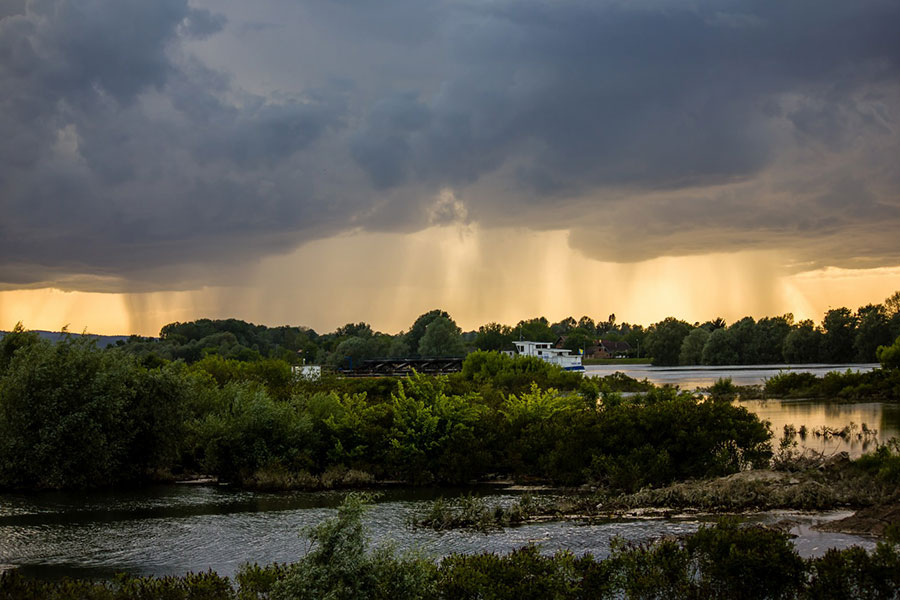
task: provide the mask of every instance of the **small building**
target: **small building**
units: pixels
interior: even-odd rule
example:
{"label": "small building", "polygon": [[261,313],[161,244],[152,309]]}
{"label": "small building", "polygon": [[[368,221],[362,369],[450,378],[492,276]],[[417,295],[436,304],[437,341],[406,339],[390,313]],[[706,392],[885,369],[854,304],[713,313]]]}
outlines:
{"label": "small building", "polygon": [[629,343],[625,341],[599,340],[598,343],[587,348],[585,352],[586,357],[598,359],[621,358],[627,357],[631,353],[632,349]]}

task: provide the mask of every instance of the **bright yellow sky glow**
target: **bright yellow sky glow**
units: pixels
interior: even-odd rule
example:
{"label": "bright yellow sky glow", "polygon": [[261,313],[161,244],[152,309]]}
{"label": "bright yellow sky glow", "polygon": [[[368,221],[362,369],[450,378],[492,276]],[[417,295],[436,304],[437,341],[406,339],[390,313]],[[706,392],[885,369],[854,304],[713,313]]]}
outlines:
{"label": "bright yellow sky glow", "polygon": [[270,325],[306,325],[324,333],[350,321],[367,321],[379,330],[394,333],[407,328],[418,315],[437,306],[447,310],[466,331],[493,320],[513,325],[520,319],[543,315],[553,322],[567,316],[603,319],[613,312],[619,321],[649,324],[671,315],[693,322],[721,316],[730,322],[747,315],[758,317],[793,312],[797,319],[811,318],[818,323],[828,307],[851,307],[881,301],[900,287],[900,268],[860,270],[827,269],[798,274],[788,274],[778,253],[743,253],[659,258],[631,265],[595,261],[569,249],[566,231],[535,232],[526,230],[435,227],[412,234],[358,233],[312,242],[287,255],[264,259],[247,281],[245,271],[235,286],[171,292],[128,294],[72,292],[44,289],[0,292],[0,329],[9,329],[21,320],[27,328],[57,330],[66,325],[74,332],[156,335],[163,324],[178,320],[233,317]]}

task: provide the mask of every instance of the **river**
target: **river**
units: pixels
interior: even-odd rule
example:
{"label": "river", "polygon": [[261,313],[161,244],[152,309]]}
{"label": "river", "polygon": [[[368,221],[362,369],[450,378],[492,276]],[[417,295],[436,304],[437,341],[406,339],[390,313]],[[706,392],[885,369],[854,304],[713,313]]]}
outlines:
{"label": "river", "polygon": [[[332,515],[343,494],[336,492],[254,493],[221,486],[175,485],[150,488],[135,492],[54,493],[0,496],[0,565],[19,568],[25,575],[51,579],[65,576],[106,578],[123,571],[140,575],[167,575],[212,569],[223,575],[233,575],[244,562],[290,562],[306,554],[310,544],[299,533]],[[611,540],[616,536],[631,541],[646,541],[660,536],[693,533],[704,521],[695,517],[682,519],[627,519],[589,525],[566,522],[531,524],[488,533],[464,531],[437,532],[409,527],[406,522],[438,495],[451,496],[462,492],[450,490],[388,489],[369,510],[365,520],[375,543],[393,542],[399,550],[413,549],[435,558],[454,552],[506,552],[530,544],[538,544],[544,553],[563,549],[604,557],[609,554]],[[812,531],[809,526],[820,520],[844,516],[849,513],[818,515],[782,512],[754,516],[755,521],[772,522],[788,517],[798,520],[795,543],[803,556],[820,555],[829,547],[844,547],[855,544],[872,549],[875,541],[861,537]],[[509,492],[481,489],[491,503],[508,503],[516,497]]]}
{"label": "river", "polygon": [[[211,569],[232,576],[243,562],[268,563],[294,561],[308,550],[308,543],[299,532],[333,514],[342,494],[335,492],[262,493],[234,490],[226,486],[170,485],[125,492],[0,494],[0,570],[15,567],[32,576],[47,578],[70,576],[105,578],[119,571],[142,575],[166,575]],[[400,549],[415,549],[436,558],[453,552],[505,552],[535,542],[545,553],[563,549],[607,557],[613,536],[643,542],[664,535],[676,535],[695,531],[704,520],[696,518],[658,520],[630,519],[587,525],[566,522],[531,524],[486,534],[466,531],[436,532],[410,528],[406,522],[436,497],[460,495],[464,490],[386,489],[365,517],[375,543],[392,542]],[[801,446],[829,452],[845,450],[856,456],[868,448],[861,440],[817,437],[811,431],[822,426],[840,428],[852,422],[878,430],[877,440],[900,435],[900,406],[877,403],[838,404],[804,401],[757,401],[740,403],[771,423],[777,437],[785,424],[806,425],[810,432]],[[691,389],[712,384],[720,377],[730,377],[739,384],[759,383],[778,371],[778,367],[685,368],[657,369],[643,365],[629,365],[621,369],[632,376]],[[842,517],[848,513],[807,514],[765,513],[751,519],[771,523],[787,516],[797,520],[795,544],[802,556],[822,555],[827,548],[856,544],[871,549],[875,541],[863,537],[817,532],[810,527],[819,520]],[[493,503],[508,503],[516,497],[513,492],[489,488],[477,490]],[[605,367],[589,367],[588,374],[611,371]],[[847,366],[803,367],[826,371]],[[851,368],[872,368],[854,364]]]}

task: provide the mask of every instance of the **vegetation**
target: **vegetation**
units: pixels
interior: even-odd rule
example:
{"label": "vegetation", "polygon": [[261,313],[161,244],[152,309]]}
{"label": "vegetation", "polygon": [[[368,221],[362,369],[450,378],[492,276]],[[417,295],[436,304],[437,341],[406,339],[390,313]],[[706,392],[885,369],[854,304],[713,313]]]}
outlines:
{"label": "vegetation", "polygon": [[[757,418],[740,407],[617,375],[594,382],[534,358],[514,358],[496,353],[475,352],[466,359],[462,372],[450,377],[413,376],[405,379],[309,381],[292,377],[288,364],[271,358],[250,363],[211,354],[189,366],[179,362],[149,366],[130,354],[100,349],[87,339],[73,337],[56,344],[20,335],[6,369],[0,373],[0,489],[30,489],[104,487],[171,478],[183,473],[204,473],[248,487],[328,487],[386,479],[420,483],[459,483],[496,476],[574,484],[591,482],[623,489],[732,472],[768,459],[770,433]],[[626,399],[617,392],[624,388],[644,391]]]}
{"label": "vegetation", "polygon": [[450,555],[438,563],[418,556],[399,555],[388,546],[370,550],[361,519],[363,508],[360,498],[350,497],[340,508],[337,516],[306,532],[313,545],[311,552],[291,565],[244,565],[234,581],[211,573],[156,579],[121,576],[111,582],[72,581],[48,582],[29,580],[14,572],[0,574],[0,600],[26,598],[104,600],[125,598],[220,599],[255,599],[324,598],[337,600],[438,598],[449,600],[479,598],[511,599],[664,598],[878,598],[897,598],[900,587],[900,550],[893,539],[880,542],[872,554],[858,548],[828,551],[822,558],[802,560],[785,533],[759,526],[741,526],[736,520],[724,520],[681,539],[668,538],[638,545],[615,541],[610,557],[603,559],[563,552],[545,556],[533,545],[505,554]]}
{"label": "vegetation", "polygon": [[[855,372],[849,369],[844,372],[831,372],[819,377],[810,373],[782,372],[766,380],[763,388],[764,396],[772,398],[805,398],[826,399],[845,402],[878,401],[897,402],[900,398],[900,368],[891,367],[890,359],[883,363],[883,368],[865,372]],[[886,351],[880,355],[891,357],[890,352]]]}

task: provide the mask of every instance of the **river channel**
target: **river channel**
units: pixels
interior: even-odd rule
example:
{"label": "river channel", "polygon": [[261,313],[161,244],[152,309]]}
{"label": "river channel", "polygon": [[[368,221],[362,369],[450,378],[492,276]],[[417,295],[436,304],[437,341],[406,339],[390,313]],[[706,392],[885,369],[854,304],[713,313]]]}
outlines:
{"label": "river channel", "polygon": [[[300,532],[332,515],[343,494],[336,492],[261,493],[236,490],[226,486],[181,484],[130,491],[75,493],[0,494],[0,570],[16,567],[27,575],[44,578],[68,576],[105,578],[122,571],[140,575],[166,575],[211,569],[232,576],[244,562],[290,562],[304,555],[310,545]],[[632,518],[588,525],[570,522],[531,524],[488,533],[464,531],[438,532],[411,528],[407,522],[440,495],[451,499],[472,490],[390,488],[382,491],[365,518],[374,543],[394,543],[399,550],[413,550],[437,558],[455,552],[505,552],[529,544],[538,544],[544,553],[563,549],[606,557],[614,536],[635,542],[693,532],[705,521],[701,518],[644,519]],[[771,423],[777,436],[785,424],[840,428],[852,421],[878,430],[878,440],[900,435],[900,406],[876,403],[843,405],[801,401],[741,403]],[[808,514],[779,512],[756,515],[750,519],[769,523],[788,517],[796,521],[794,542],[802,556],[822,555],[827,548],[857,545],[872,549],[875,540],[862,537],[818,532],[810,528],[818,521],[842,517],[849,513]],[[822,440],[811,433],[802,444],[830,452],[844,450],[856,455],[865,450],[862,440]],[[700,384],[697,369],[686,370],[680,381],[669,372],[666,380],[687,389],[714,382],[718,377],[734,376],[742,368],[717,371],[710,382]],[[509,503],[521,492],[488,487],[476,490],[492,503]],[[657,374],[645,371],[644,376],[654,381]]]}

